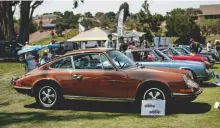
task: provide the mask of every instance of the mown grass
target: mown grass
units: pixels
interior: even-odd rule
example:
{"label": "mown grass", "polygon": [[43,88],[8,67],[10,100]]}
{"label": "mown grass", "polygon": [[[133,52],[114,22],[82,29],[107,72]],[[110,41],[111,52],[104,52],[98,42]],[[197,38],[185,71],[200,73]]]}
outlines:
{"label": "mown grass", "polygon": [[[95,101],[77,100],[69,100],[65,101],[63,105],[56,110],[45,110],[38,107],[35,103],[34,98],[17,93],[9,83],[12,76],[18,75],[22,75],[24,71],[23,65],[19,63],[8,63],[0,62],[0,127],[13,128],[50,128],[48,127],[55,128],[101,128],[143,128],[141,127],[158,128],[166,127],[173,128],[179,128],[183,127],[194,128],[220,128],[220,109],[214,109],[213,106],[216,101],[220,101],[220,87],[205,87],[203,92],[194,102],[187,104],[179,104],[173,105],[168,115],[164,117],[141,117],[139,112],[134,109],[134,105],[132,103],[120,102]],[[213,70],[220,72],[220,64],[216,64],[216,69]]]}

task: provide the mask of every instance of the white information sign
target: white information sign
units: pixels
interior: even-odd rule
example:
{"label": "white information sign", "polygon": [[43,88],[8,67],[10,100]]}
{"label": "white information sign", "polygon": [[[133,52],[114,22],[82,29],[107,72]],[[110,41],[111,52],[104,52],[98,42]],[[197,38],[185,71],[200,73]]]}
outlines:
{"label": "white information sign", "polygon": [[214,108],[218,109],[219,107],[220,109],[220,103],[219,102],[215,102]]}
{"label": "white information sign", "polygon": [[164,100],[142,100],[141,111],[141,116],[164,116],[165,114],[165,107],[166,101]]}
{"label": "white information sign", "polygon": [[214,72],[216,80],[217,81],[216,85],[220,86],[220,78],[218,72]]}

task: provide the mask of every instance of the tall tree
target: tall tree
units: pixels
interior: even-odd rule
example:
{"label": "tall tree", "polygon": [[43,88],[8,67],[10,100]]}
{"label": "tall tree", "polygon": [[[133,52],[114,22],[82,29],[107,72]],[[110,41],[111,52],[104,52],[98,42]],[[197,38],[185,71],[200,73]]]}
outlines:
{"label": "tall tree", "polygon": [[15,35],[14,22],[13,17],[16,7],[16,5],[20,2],[18,1],[0,1],[0,15],[2,19],[0,22],[0,38],[2,39],[11,41]]}
{"label": "tall tree", "polygon": [[37,0],[35,1],[21,1],[20,8],[20,24],[19,37],[20,43],[24,44],[27,41],[29,41],[29,33],[30,33],[29,29],[31,24],[34,11],[37,7],[43,3],[43,0]]}

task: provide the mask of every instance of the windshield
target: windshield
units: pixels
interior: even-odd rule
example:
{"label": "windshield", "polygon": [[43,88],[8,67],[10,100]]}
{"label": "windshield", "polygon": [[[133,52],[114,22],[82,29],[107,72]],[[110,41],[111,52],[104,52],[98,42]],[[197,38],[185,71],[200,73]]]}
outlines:
{"label": "windshield", "polygon": [[170,52],[172,52],[172,53],[175,57],[177,54],[177,56],[181,55],[178,51],[173,48],[169,48]]}
{"label": "windshield", "polygon": [[120,69],[126,69],[131,68],[135,66],[136,66],[134,62],[125,55],[122,53],[116,50],[110,50],[112,51],[108,51],[107,53],[109,56],[113,61],[116,66]]}
{"label": "windshield", "polygon": [[168,62],[173,60],[169,58],[169,57],[159,50],[155,49],[154,51],[155,55],[156,53],[157,55],[160,59],[162,61]]}
{"label": "windshield", "polygon": [[189,55],[191,53],[189,51],[184,48],[175,48],[175,50],[176,50],[182,54],[185,55]]}

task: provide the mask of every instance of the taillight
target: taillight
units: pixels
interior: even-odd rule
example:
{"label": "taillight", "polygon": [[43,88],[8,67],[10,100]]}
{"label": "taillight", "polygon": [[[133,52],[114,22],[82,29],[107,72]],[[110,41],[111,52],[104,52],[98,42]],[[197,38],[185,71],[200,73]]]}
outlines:
{"label": "taillight", "polygon": [[21,85],[20,81],[16,81],[16,86],[21,86]]}

